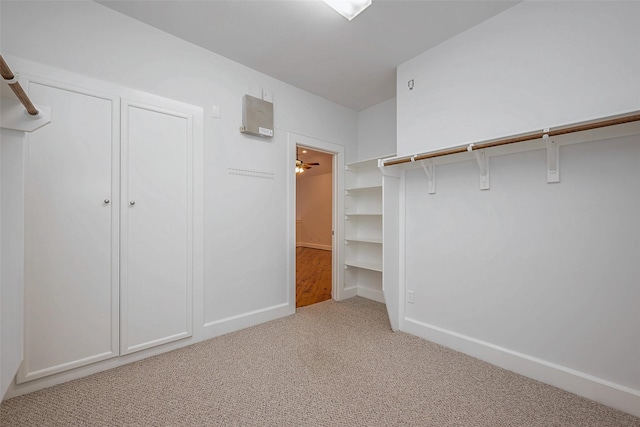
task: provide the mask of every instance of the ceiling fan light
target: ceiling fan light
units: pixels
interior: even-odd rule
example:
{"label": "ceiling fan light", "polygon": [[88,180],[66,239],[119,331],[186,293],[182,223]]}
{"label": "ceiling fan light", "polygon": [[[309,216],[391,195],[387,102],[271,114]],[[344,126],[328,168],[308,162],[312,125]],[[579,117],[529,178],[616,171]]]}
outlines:
{"label": "ceiling fan light", "polygon": [[350,21],[353,19],[364,10],[372,4],[372,0],[323,0],[324,2],[343,16]]}

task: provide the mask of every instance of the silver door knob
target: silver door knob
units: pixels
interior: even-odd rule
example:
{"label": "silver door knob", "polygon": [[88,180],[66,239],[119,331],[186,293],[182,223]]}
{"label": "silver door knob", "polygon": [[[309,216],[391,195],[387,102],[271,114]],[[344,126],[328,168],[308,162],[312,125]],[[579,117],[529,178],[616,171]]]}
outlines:
{"label": "silver door knob", "polygon": [[128,203],[132,206],[135,205],[136,202],[132,200],[133,201],[131,201]]}
{"label": "silver door knob", "polygon": [[109,204],[110,202],[110,200],[109,199],[105,199],[104,202],[105,204]]}

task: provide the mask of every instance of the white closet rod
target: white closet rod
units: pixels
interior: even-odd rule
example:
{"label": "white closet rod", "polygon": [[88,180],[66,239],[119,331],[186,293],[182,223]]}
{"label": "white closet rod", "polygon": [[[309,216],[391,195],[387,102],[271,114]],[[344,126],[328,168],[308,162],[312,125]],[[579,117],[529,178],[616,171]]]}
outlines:
{"label": "white closet rod", "polygon": [[29,115],[34,116],[34,117],[39,115],[39,112],[21,86],[18,80],[9,67],[2,56],[0,54],[0,73],[3,78],[12,90],[18,99],[26,109]]}
{"label": "white closet rod", "polygon": [[390,166],[438,157],[483,149],[544,138],[545,136],[550,137],[600,128],[638,121],[640,121],[640,113],[636,112],[628,115],[604,118],[593,121],[574,124],[554,129],[548,129],[538,132],[511,136],[495,140],[470,144],[464,146],[418,154],[411,156],[388,159],[383,162],[383,166]]}

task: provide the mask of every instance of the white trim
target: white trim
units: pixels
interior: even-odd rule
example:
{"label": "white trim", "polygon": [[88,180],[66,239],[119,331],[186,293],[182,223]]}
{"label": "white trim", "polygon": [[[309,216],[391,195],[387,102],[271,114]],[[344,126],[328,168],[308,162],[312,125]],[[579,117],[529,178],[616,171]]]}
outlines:
{"label": "white trim", "polygon": [[398,226],[399,240],[399,261],[398,271],[399,297],[399,329],[404,330],[406,306],[406,228],[406,171],[403,170],[400,177],[399,196],[399,222]]}
{"label": "white trim", "polygon": [[68,370],[84,366],[105,360],[118,357],[118,353],[110,352],[105,352],[105,353],[94,355],[84,358],[52,366],[36,371],[31,371],[19,372],[15,379],[17,384],[21,384],[27,382],[40,378],[46,377],[58,373],[68,371]]}
{"label": "white trim", "polygon": [[358,287],[356,286],[352,286],[347,288],[343,289],[342,296],[343,299],[346,299],[354,297],[358,295]]}
{"label": "white trim", "polygon": [[208,339],[263,323],[290,315],[295,313],[295,299],[292,303],[285,303],[226,318],[205,323],[203,326],[204,331],[202,339]]}
{"label": "white trim", "polygon": [[53,386],[111,369],[167,352],[196,343],[191,339],[177,340],[170,343],[136,352],[130,354],[112,358],[73,369],[67,370],[41,378],[32,380],[22,384],[12,384],[3,399],[12,398]]}
{"label": "white trim", "polygon": [[635,416],[640,416],[640,391],[596,377],[592,375],[492,344],[449,330],[408,318],[404,318],[402,331],[406,332],[477,358],[486,362],[576,394],[631,414]]}
{"label": "white trim", "polygon": [[383,304],[385,303],[384,295],[382,291],[368,288],[361,286],[357,287],[357,295]]}
{"label": "white trim", "polygon": [[322,250],[332,251],[332,246],[330,245],[325,245],[312,243],[298,242],[297,244],[296,242],[296,247],[303,247]]}
{"label": "white trim", "polygon": [[389,174],[385,174],[381,167],[383,187],[382,199],[383,203],[383,237],[383,268],[382,293],[384,297],[390,324],[392,330],[396,331],[400,329],[403,315],[404,285],[401,281],[404,262],[402,244],[404,235],[400,233],[401,226],[403,226],[401,202],[404,172],[396,176]]}
{"label": "white trim", "polygon": [[[288,146],[287,165],[295,165],[296,153],[296,146],[304,147],[323,152],[333,155],[332,176],[333,183],[332,194],[333,201],[332,224],[334,234],[332,240],[332,298],[337,301],[344,299],[343,293],[344,289],[344,255],[341,247],[344,240],[344,181],[345,159],[345,147],[337,144],[294,133],[288,131]],[[286,167],[287,184],[288,218],[287,255],[289,300],[295,303],[296,295],[295,263],[296,229],[296,186],[295,171],[293,167]]]}
{"label": "white trim", "polygon": [[111,369],[190,345],[212,338],[296,313],[295,306],[291,307],[286,304],[281,304],[252,312],[211,322],[204,325],[204,334],[200,334],[198,338],[190,337],[133,353],[94,363],[37,379],[18,385],[12,384],[4,397],[6,399],[26,394],[45,388],[77,379],[96,373]]}
{"label": "white trim", "polygon": [[0,400],[2,400],[13,380],[22,362],[24,354],[24,241],[25,234],[24,225],[25,217],[24,213],[25,199],[24,187],[25,183],[26,143],[27,138],[25,133],[2,129],[0,148],[0,310],[0,324],[2,328],[0,335]]}

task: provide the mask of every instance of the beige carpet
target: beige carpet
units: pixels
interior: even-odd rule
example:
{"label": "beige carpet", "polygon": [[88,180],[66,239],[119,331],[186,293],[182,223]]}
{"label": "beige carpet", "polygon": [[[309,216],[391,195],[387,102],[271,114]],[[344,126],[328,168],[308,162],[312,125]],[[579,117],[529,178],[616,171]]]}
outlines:
{"label": "beige carpet", "polygon": [[3,402],[0,411],[1,426],[385,426],[633,426],[640,427],[640,419],[501,369],[407,334],[390,332],[384,305],[357,297],[340,303],[329,301],[299,309],[295,315],[95,375]]}

